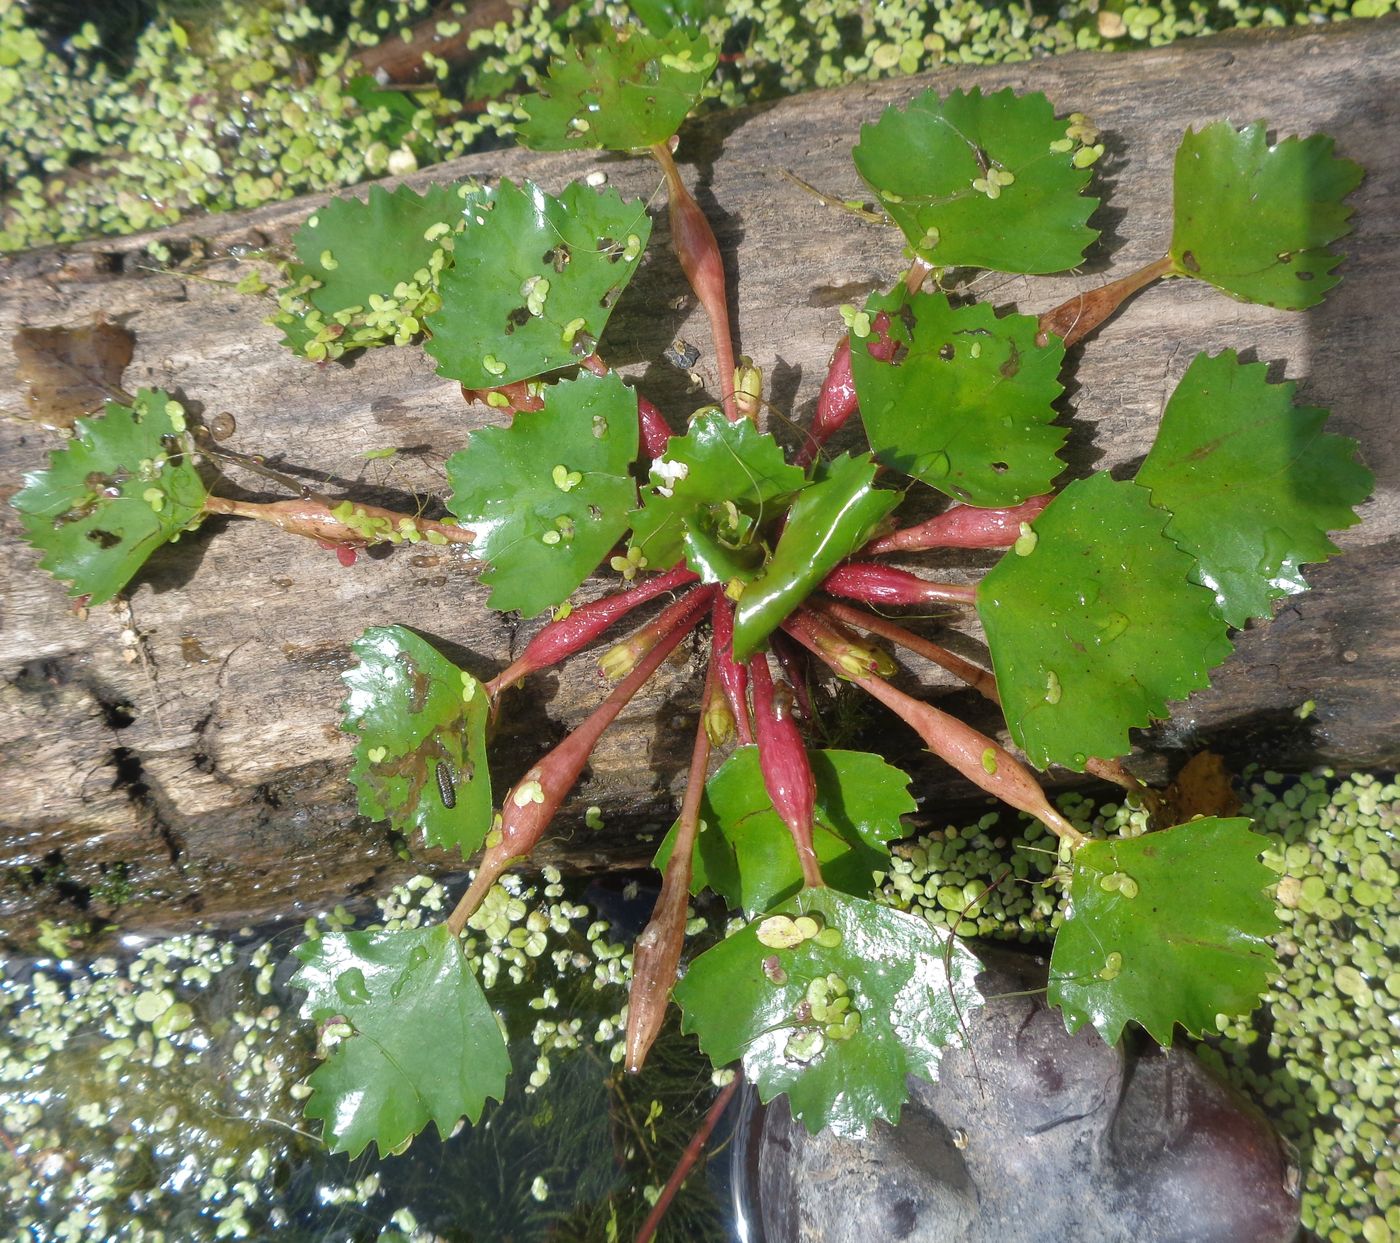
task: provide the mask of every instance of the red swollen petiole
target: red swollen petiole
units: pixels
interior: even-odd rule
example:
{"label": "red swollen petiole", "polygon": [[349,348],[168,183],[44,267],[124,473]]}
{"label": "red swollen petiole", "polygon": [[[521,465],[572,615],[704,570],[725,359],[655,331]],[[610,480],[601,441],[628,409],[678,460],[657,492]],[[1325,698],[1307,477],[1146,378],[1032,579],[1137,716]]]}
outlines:
{"label": "red swollen petiole", "polygon": [[746,667],[734,659],[732,653],[733,619],[733,604],[725,595],[716,595],[712,611],[712,662],[725,698],[732,714],[739,743],[743,745],[753,745],[754,737],[747,698],[748,676]]}
{"label": "red swollen petiole", "polygon": [[774,684],[768,665],[768,654],[760,652],[750,660],[749,666],[760,766],[766,790],[775,810],[791,833],[806,886],[824,885],[813,843],[813,824],[815,800],[815,782],[806,750],[794,718],[791,688],[784,682]]}
{"label": "red swollen petiole", "polygon": [[511,864],[532,852],[562,802],[577,781],[597,741],[627,703],[699,621],[710,601],[711,591],[701,587],[676,600],[663,613],[669,630],[591,715],[526,773],[504,798],[498,820],[487,838],[487,847],[471,885],[446,922],[454,934],[459,933],[491,887]]}
{"label": "red swollen petiole", "polygon": [[550,622],[531,640],[522,653],[510,666],[485,685],[493,699],[505,688],[531,673],[558,663],[585,647],[627,614],[663,593],[697,581],[699,577],[682,564],[662,574],[643,579],[634,586],[575,608],[566,616]]}
{"label": "red swollen petiole", "polygon": [[851,673],[833,652],[837,638],[825,621],[808,609],[798,609],[785,624],[786,629],[838,673],[852,681],[888,707],[917,732],[929,750],[988,793],[1038,819],[1058,836],[1078,846],[1086,838],[1052,807],[1041,788],[1023,764],[992,739],[955,718],[896,689],[880,676]]}
{"label": "red swollen petiole", "polygon": [[844,596],[869,604],[896,605],[918,605],[941,602],[972,604],[976,601],[975,586],[934,582],[904,570],[872,562],[849,562],[833,570],[821,584],[821,589],[831,594]]}
{"label": "red swollen petiole", "polygon": [[1049,494],[1031,498],[1014,507],[995,509],[986,509],[957,504],[926,522],[882,536],[870,542],[862,551],[867,555],[941,548],[974,548],[985,549],[1011,547],[1020,536],[1022,524],[1034,522],[1053,498]]}

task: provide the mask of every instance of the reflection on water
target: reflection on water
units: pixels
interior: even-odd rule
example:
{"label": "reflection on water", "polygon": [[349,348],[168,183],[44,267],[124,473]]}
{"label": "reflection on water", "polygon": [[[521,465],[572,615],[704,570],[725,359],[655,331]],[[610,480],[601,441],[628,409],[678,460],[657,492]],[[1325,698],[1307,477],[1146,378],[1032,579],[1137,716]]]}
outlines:
{"label": "reflection on water", "polygon": [[[710,1071],[691,1041],[669,1026],[640,1077],[626,1078],[619,1067],[630,931],[597,917],[600,902],[622,923],[633,914],[618,893],[581,893],[550,874],[535,889],[516,882],[483,909],[467,948],[510,1035],[514,1070],[505,1100],[446,1140],[430,1131],[400,1157],[348,1159],[328,1154],[300,1115],[303,1079],[314,1066],[314,1032],[295,1013],[300,998],[286,987],[290,951],[303,929],[267,929],[228,940],[197,934],[149,943],[131,937],[117,952],[86,962],[6,959],[0,965],[0,1169],[8,1190],[0,1205],[0,1235],[36,1240],[201,1240],[278,1238],[326,1243],[415,1240],[589,1243],[631,1239],[713,1095]],[[661,1239],[726,1240],[722,1161],[713,1161],[705,1176],[693,1176],[673,1206]],[[442,888],[421,877],[381,902],[378,923],[412,925],[438,917]]]}

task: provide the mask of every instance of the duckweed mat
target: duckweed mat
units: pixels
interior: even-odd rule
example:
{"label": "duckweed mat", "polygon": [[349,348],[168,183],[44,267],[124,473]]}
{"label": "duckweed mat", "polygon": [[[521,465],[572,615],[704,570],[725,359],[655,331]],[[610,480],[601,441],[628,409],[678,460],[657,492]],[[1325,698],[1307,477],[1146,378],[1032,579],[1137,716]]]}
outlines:
{"label": "duckweed mat", "polygon": [[[517,94],[537,87],[549,56],[561,53],[571,31],[588,22],[623,20],[625,5],[545,0],[500,7],[505,19],[474,26],[474,4],[410,0],[113,0],[84,21],[83,7],[66,0],[0,0],[0,212],[0,252],[160,227],[200,212],[236,210],[397,174],[511,141]],[[1266,4],[1224,0],[1075,0],[1059,5],[972,0],[870,5],[853,0],[742,0],[724,5],[700,0],[706,32],[725,52],[709,105],[726,107],[849,82],[912,74],[941,64],[1015,61],[1076,50],[1120,50],[1237,28],[1306,25],[1387,14],[1396,0],[1295,0]],[[396,43],[416,46],[425,82],[381,84],[363,71],[364,60]]]}
{"label": "duckweed mat", "polygon": [[[639,917],[627,889],[580,891],[549,869],[532,884],[516,879],[496,889],[471,923],[467,950],[508,1030],[517,1073],[505,1101],[446,1141],[425,1135],[402,1157],[351,1162],[327,1155],[298,1113],[317,1040],[285,988],[290,948],[307,928],[221,939],[200,932],[153,943],[127,936],[120,951],[86,961],[0,959],[0,1173],[9,1193],[0,1209],[0,1232],[24,1240],[201,1240],[267,1237],[313,1240],[612,1240],[631,1237],[715,1091],[714,1076],[672,1025],[639,1079],[619,1073],[629,961],[618,928]],[[1297,778],[1263,771],[1245,775],[1242,808],[1274,842],[1264,860],[1278,875],[1282,976],[1245,1020],[1219,1019],[1220,1034],[1201,1053],[1262,1107],[1300,1154],[1304,1224],[1327,1243],[1400,1237],[1395,1029],[1400,1020],[1399,782],[1322,770]],[[881,886],[889,902],[964,934],[1035,944],[1063,917],[1052,875],[1055,851],[1038,823],[991,813],[971,825],[949,826],[900,845]],[[660,1237],[701,1241],[729,1237],[721,1195],[712,1181],[692,1176]],[[440,916],[446,890],[429,877],[415,877],[380,903],[377,919],[387,926],[413,926]],[[1066,794],[1059,805],[1083,830],[1134,837],[1147,829],[1143,810]],[[689,930],[702,941],[716,935],[714,922],[696,915]],[[353,919],[339,908],[319,926],[344,927]]]}

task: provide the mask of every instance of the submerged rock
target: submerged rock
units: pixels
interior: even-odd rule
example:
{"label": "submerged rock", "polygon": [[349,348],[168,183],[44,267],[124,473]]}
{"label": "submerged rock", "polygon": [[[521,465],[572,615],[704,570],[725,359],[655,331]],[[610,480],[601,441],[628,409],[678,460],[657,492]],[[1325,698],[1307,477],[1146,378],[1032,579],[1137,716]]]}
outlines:
{"label": "submerged rock", "polygon": [[1041,959],[991,950],[979,984],[989,1002],[968,1018],[971,1048],[947,1055],[938,1085],[910,1078],[910,1096],[897,1129],[879,1123],[864,1141],[810,1135],[789,1114],[784,1098],[753,1114],[735,1150],[736,1180],[753,1243],[869,1243],[873,1240],[946,1243],[1290,1243],[1299,1233],[1299,1169],[1262,1115],[1214,1076],[1186,1048],[1136,1050],[1109,1047],[1088,1027],[1072,1036],[1041,994],[1047,971]]}

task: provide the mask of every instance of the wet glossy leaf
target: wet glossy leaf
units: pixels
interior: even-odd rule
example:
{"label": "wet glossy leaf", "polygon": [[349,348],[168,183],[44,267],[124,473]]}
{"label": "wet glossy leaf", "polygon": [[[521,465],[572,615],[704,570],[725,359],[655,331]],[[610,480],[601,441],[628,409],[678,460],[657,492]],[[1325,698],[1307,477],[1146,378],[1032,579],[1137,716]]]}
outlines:
{"label": "wet glossy leaf", "polygon": [[454,665],[422,637],[401,626],[368,629],[351,647],[359,663],[343,673],[349,694],[343,706],[343,730],[358,735],[350,777],[357,790],[359,811],[377,820],[388,819],[395,830],[407,836],[421,829],[428,845],[458,848],[465,860],[482,844],[492,821],[491,785],[486,753],[486,730],[489,714],[488,697],[475,677]]}
{"label": "wet glossy leaf", "polygon": [[451,265],[451,246],[467,221],[465,205],[485,192],[473,182],[430,187],[420,194],[403,185],[392,191],[372,185],[366,198],[334,197],[301,225],[293,240],[298,260],[288,268],[290,283],[284,294],[305,287],[305,293],[293,298],[294,311],[283,311],[272,321],[285,332],[284,344],[302,354],[313,341],[343,350],[389,344],[407,328],[414,337],[423,315],[439,306],[437,287],[443,270]]}
{"label": "wet glossy leaf", "polygon": [[614,190],[596,191],[574,182],[556,199],[528,181],[521,187],[505,179],[488,199],[484,199],[465,233],[455,243],[453,268],[440,280],[441,310],[428,318],[432,336],[424,347],[438,362],[438,373],[456,379],[469,388],[492,388],[567,367],[589,353],[606,326],[614,304],[634,274],[650,234],[651,222],[641,200],[624,201]]}
{"label": "wet glossy leaf", "polygon": [[1352,507],[1367,499],[1375,479],[1356,459],[1356,441],[1322,432],[1326,410],[1292,405],[1295,384],[1269,384],[1264,363],[1241,364],[1232,350],[1212,358],[1202,353],[1194,359],[1167,404],[1154,446],[1138,471],[1137,481],[1151,490],[1153,502],[1171,514],[1166,533],[1198,562],[1193,578],[1213,591],[1221,614],[1232,626],[1242,627],[1250,617],[1269,618],[1271,600],[1308,589],[1300,567],[1324,560],[1338,551],[1326,534],[1360,521]]}
{"label": "wet glossy leaf", "polygon": [[762,545],[756,542],[734,546],[732,532],[725,523],[712,523],[702,519],[687,523],[682,552],[687,565],[706,583],[748,582],[761,569],[765,553]]}
{"label": "wet glossy leaf", "polygon": [[663,34],[630,27],[605,29],[595,41],[571,44],[562,58],[551,61],[548,79],[536,94],[522,98],[520,105],[527,117],[516,125],[521,144],[540,151],[595,147],[625,152],[669,140],[695,105],[718,61],[706,37],[676,27]]}
{"label": "wet glossy leaf", "polygon": [[738,660],[748,659],[830,571],[868,541],[872,533],[902,499],[901,493],[874,487],[876,467],[869,455],[843,455],[819,467],[813,483],[797,497],[768,566],[746,588],[735,609],[733,652]]}
{"label": "wet glossy leaf", "polygon": [[[1045,346],[1036,346],[1038,324],[1034,316],[998,315],[988,303],[953,307],[942,292],[908,299],[911,328],[902,315],[891,313],[890,339],[899,344],[894,361],[882,362],[853,340],[852,363],[861,413],[872,449],[882,462],[968,504],[990,507],[1013,506],[1029,496],[1046,493],[1064,466],[1056,455],[1068,433],[1052,424],[1056,414],[1053,403],[1063,390],[1058,377],[1065,349],[1053,335]],[[872,297],[866,311],[895,310],[891,298]]]}
{"label": "wet glossy leaf", "polygon": [[1008,89],[984,96],[976,87],[971,92],[953,91],[942,101],[932,90],[914,98],[904,110],[890,106],[876,123],[865,125],[852,156],[862,177],[878,195],[880,207],[896,222],[918,255],[938,267],[969,266],[1021,273],[1055,273],[1078,265],[1097,232],[1085,224],[1099,203],[1083,194],[1091,173],[1075,166],[1074,139],[1043,94],[1017,95]]}
{"label": "wet glossy leaf", "polygon": [[[734,551],[749,544],[754,526],[775,515],[783,502],[807,483],[803,470],[788,464],[773,436],[758,431],[747,418],[732,423],[720,411],[711,409],[696,414],[685,437],[672,437],[663,458],[651,463],[650,485],[642,490],[642,508],[632,515],[631,547],[644,555],[649,566],[659,569],[670,568],[685,552],[686,532],[697,531]],[[697,560],[705,562],[704,549],[695,549]],[[711,582],[700,565],[691,565]]]}
{"label": "wet glossy leaf", "polygon": [[589,374],[547,387],[542,411],[517,413],[509,427],[473,431],[466,449],[450,456],[446,469],[454,490],[447,506],[477,536],[472,550],[493,566],[480,577],[492,588],[490,607],[531,616],[563,601],[596,567],[626,530],[637,492],[628,470],[638,450],[637,396],[615,374],[600,378]]}
{"label": "wet glossy leaf", "polygon": [[110,403],[104,416],[76,421],[72,439],[50,454],[49,468],[26,475],[25,485],[10,502],[19,511],[28,542],[45,554],[38,565],[70,585],[70,593],[101,604],[123,589],[153,552],[199,521],[207,491],[191,460],[193,447],[182,406],[162,390],[141,390],[133,407]]}
{"label": "wet glossy leaf", "polygon": [[1161,1044],[1170,1046],[1176,1024],[1193,1036],[1216,1031],[1216,1014],[1237,1015],[1253,1010],[1276,965],[1269,939],[1279,928],[1269,887],[1278,878],[1258,860],[1269,841],[1251,832],[1249,820],[1211,818],[1135,838],[1091,842],[1075,852],[1071,873],[1069,914],[1056,937],[1051,959],[1049,1001],[1063,1010],[1071,1032],[1088,1020],[1108,1043],[1116,1042],[1129,1019],[1138,1022]]}
{"label": "wet glossy leaf", "polygon": [[326,934],[295,949],[303,965],[290,984],[307,992],[301,1015],[321,1025],[337,1020],[351,1029],[308,1080],[313,1092],[305,1107],[306,1116],[323,1120],[330,1149],[356,1157],[373,1141],[384,1157],[434,1122],[445,1139],[463,1116],[475,1124],[488,1098],[501,1099],[511,1062],[500,1029],[457,940],[442,923],[429,928]]}
{"label": "wet glossy leaf", "polygon": [[102,410],[108,400],[124,400],[120,380],[133,355],[134,335],[122,326],[102,320],[81,327],[21,328],[11,338],[18,377],[26,386],[25,398],[30,417],[45,427],[69,429],[77,418]]}
{"label": "wet glossy leaf", "polygon": [[1238,130],[1224,120],[1185,134],[1175,160],[1174,229],[1170,253],[1180,273],[1197,277],[1240,299],[1288,309],[1301,309],[1317,304],[1340,278],[1332,273],[1342,257],[1327,248],[1350,230],[1351,209],[1341,200],[1358,186],[1364,174],[1359,164],[1335,156],[1331,137],[1288,138],[1270,146],[1263,121]]}
{"label": "wet glossy leaf", "polygon": [[[703,826],[695,844],[691,890],[697,894],[707,886],[719,893],[730,907],[762,912],[802,888],[801,870],[790,834],[766,792],[755,746],[740,747],[707,782],[701,817]],[[816,787],[814,844],[826,883],[845,892],[867,896],[873,889],[872,872],[889,867],[887,843],[906,834],[900,819],[917,808],[908,791],[910,777],[875,754],[840,750],[808,751]],[[672,849],[674,828],[657,854],[656,866],[663,869]]]}
{"label": "wet glossy leaf", "polygon": [[332,199],[301,226],[293,240],[300,265],[321,283],[307,296],[325,316],[354,305],[368,308],[371,296],[391,297],[396,284],[412,280],[416,269],[427,267],[435,254],[443,249],[443,240],[464,224],[464,205],[476,188],[471,182],[456,186],[429,186],[421,194],[403,185],[390,192],[380,185],[371,186],[365,199],[342,197]]}
{"label": "wet glossy leaf", "polygon": [[1227,657],[1232,648],[1210,592],[1188,580],[1196,565],[1162,533],[1168,516],[1153,506],[1146,488],[1099,474],[1070,484],[1033,524],[1034,541],[1018,541],[978,586],[978,603],[1011,736],[1038,768],[1054,763],[1082,771],[1088,757],[1112,758],[1129,751],[1128,730],[1167,714],[1167,703],[1208,684],[1207,671]]}
{"label": "wet glossy leaf", "polygon": [[678,27],[690,29],[699,28],[708,17],[723,15],[724,5],[718,0],[630,0],[628,7],[632,12],[653,34],[663,35]]}
{"label": "wet glossy leaf", "polygon": [[[765,1103],[786,1092],[793,1113],[813,1134],[826,1126],[843,1136],[861,1136],[875,1119],[897,1122],[909,1073],[934,1081],[944,1049],[961,1045],[959,1025],[982,1001],[974,983],[980,966],[968,948],[913,916],[827,888],[805,890],[778,908],[789,917],[786,930],[757,920],[694,960],[673,994],[683,1010],[683,1030],[698,1034],[701,1046],[717,1067],[739,1060]],[[777,948],[799,915],[809,917],[822,932],[787,948]]]}

